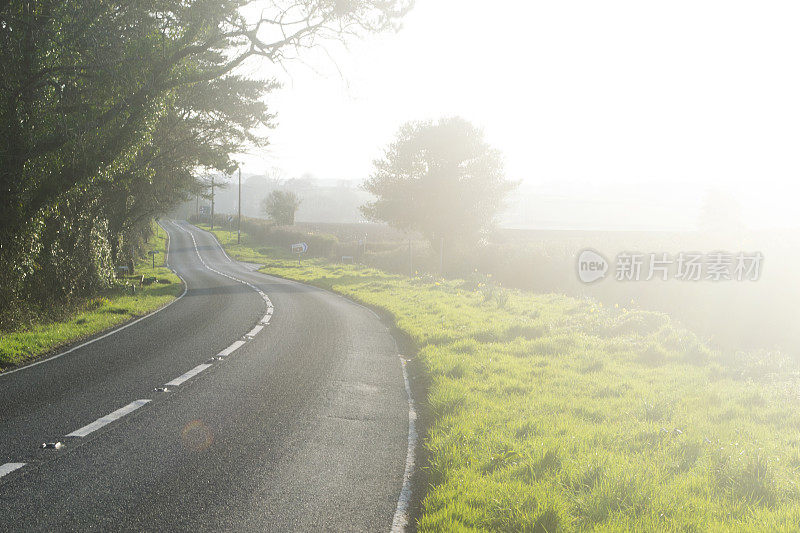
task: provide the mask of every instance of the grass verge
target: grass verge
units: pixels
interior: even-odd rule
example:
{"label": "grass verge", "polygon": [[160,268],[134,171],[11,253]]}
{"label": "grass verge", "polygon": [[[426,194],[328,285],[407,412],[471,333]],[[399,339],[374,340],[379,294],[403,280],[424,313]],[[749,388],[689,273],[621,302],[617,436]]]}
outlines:
{"label": "grass verge", "polygon": [[[215,229],[213,233],[230,257],[240,261],[258,263],[263,263],[266,258],[294,259],[295,263],[297,256],[292,254],[291,251],[281,249],[274,246],[260,244],[256,242],[246,233],[241,234],[241,242],[237,244],[237,234],[235,231]],[[207,224],[197,224],[196,226],[209,232],[211,227]]]}
{"label": "grass verge", "polygon": [[[444,281],[427,277],[407,278],[356,265],[338,265],[319,260],[302,261],[272,256],[243,239],[251,260],[266,264],[261,271],[327,288],[389,313],[419,349],[416,357],[430,383],[425,403],[433,421],[425,440],[429,486],[419,523],[420,531],[525,531],[598,530],[624,531],[794,530],[800,522],[800,491],[796,481],[800,472],[800,412],[797,408],[798,365],[778,352],[717,352],[665,315],[636,309],[606,308],[592,300],[498,289],[486,279]],[[216,232],[224,245],[226,232]]]}
{"label": "grass verge", "polygon": [[68,319],[54,322],[50,321],[34,324],[28,328],[2,332],[0,336],[0,371],[19,365],[64,346],[86,338],[162,307],[177,297],[183,290],[182,282],[165,264],[167,239],[165,231],[160,228],[145,246],[147,251],[158,250],[154,269],[150,258],[139,260],[135,266],[137,275],[147,278],[154,277],[163,282],[136,287],[136,293],[132,294],[129,286],[133,281],[119,281],[114,286],[83,302]]}

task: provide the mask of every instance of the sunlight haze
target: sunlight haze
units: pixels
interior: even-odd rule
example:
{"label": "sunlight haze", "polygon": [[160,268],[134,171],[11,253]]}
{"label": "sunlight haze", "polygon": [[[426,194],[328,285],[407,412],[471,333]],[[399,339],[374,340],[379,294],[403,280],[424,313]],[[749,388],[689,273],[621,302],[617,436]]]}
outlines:
{"label": "sunlight haze", "polygon": [[[280,114],[268,149],[242,156],[245,172],[263,172],[265,168],[281,167],[289,177],[310,173],[321,179],[363,180],[399,125],[408,120],[460,115],[483,127],[490,142],[504,153],[508,177],[521,181],[520,195],[535,194],[555,213],[531,214],[513,202],[510,211],[521,212],[509,225],[528,219],[533,226],[647,229],[694,229],[703,194],[709,189],[727,189],[742,203],[744,224],[752,228],[798,226],[794,205],[800,164],[794,154],[800,138],[800,76],[795,67],[800,41],[796,28],[799,11],[794,3],[680,2],[659,5],[639,2],[494,3],[420,0],[397,34],[374,35],[349,45],[350,53],[335,44],[314,51],[304,63],[294,62],[285,73],[250,68],[254,75],[276,75],[285,87],[266,99]],[[587,196],[597,203],[578,213],[564,213],[560,198],[570,206],[583,206]]]}

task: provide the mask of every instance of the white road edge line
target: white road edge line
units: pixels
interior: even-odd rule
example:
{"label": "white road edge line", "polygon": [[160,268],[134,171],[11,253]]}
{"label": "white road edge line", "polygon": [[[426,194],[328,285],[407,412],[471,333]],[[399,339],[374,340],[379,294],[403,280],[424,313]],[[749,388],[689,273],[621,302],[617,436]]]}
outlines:
{"label": "white road edge line", "polygon": [[84,437],[114,421],[119,419],[141,407],[152,400],[147,399],[141,399],[133,402],[75,431],[66,435],[66,437]]}
{"label": "white road edge line", "polygon": [[403,483],[399,497],[391,528],[392,533],[405,531],[409,521],[408,510],[411,498],[411,479],[415,465],[415,448],[418,437],[416,429],[417,412],[415,408],[407,370],[407,361],[401,358],[401,363],[404,382],[409,407],[408,416],[408,440]]}
{"label": "white road edge line", "polygon": [[[195,237],[193,233],[173,220],[169,221],[177,228],[190,236],[192,240],[197,257],[205,268],[217,274],[232,280],[243,284],[249,287],[258,293],[263,299],[267,307],[266,315],[272,315],[274,307],[268,296],[256,286],[248,282],[217,270],[209,266],[204,260],[199,252]],[[266,316],[266,323],[263,319],[249,332],[245,336],[249,338],[253,337],[262,330],[264,325],[270,321]],[[216,244],[223,252],[229,261],[233,262],[224,250],[214,234],[205,230],[200,230],[209,233]]]}
{"label": "white road edge line", "polygon": [[[392,533],[405,531],[409,521],[408,512],[412,493],[411,480],[415,466],[415,453],[418,436],[416,428],[417,414],[410,385],[407,368],[407,360],[400,357],[401,365],[408,405],[408,426],[407,451],[403,478],[403,482],[391,528]],[[381,322],[381,316],[372,309],[343,295],[324,289],[320,289],[341,298],[366,310]],[[264,297],[268,307],[266,316],[262,320],[271,318],[273,307],[268,297]],[[308,286],[300,282],[286,278],[280,279],[307,289]],[[217,245],[225,252],[213,233],[209,232],[214,239]],[[194,242],[194,237],[191,232],[172,222],[178,227],[191,235]],[[236,280],[242,282],[255,289],[254,286],[241,280]],[[195,246],[198,256],[200,255],[195,242]],[[207,268],[212,269],[203,263]],[[260,293],[260,289],[256,289]]]}
{"label": "white road edge line", "polygon": [[12,472],[21,468],[27,464],[25,463],[7,463],[0,465],[0,478]]}
{"label": "white road edge line", "polygon": [[[408,430],[407,451],[403,478],[403,482],[391,528],[392,533],[405,531],[409,521],[408,511],[412,494],[411,481],[415,466],[415,453],[418,436],[416,428],[417,414],[410,385],[407,368],[407,361],[400,357],[403,376],[408,405]],[[375,311],[367,306],[332,291],[321,289],[341,298],[366,310],[381,322],[381,316]],[[268,297],[264,297],[268,307],[266,319],[271,317],[274,308]],[[286,278],[280,278],[283,280],[301,287],[307,288],[308,286],[300,282]],[[219,248],[227,255],[213,233],[207,232],[211,234]],[[186,229],[173,222],[178,227],[190,235],[194,242],[194,236]],[[239,281],[246,284],[260,293],[262,292],[249,283],[237,279]],[[207,266],[204,261],[200,258],[206,268],[223,275],[225,275]],[[198,257],[200,256],[195,241],[195,247]]]}
{"label": "white road edge line", "polygon": [[178,386],[211,366],[211,364],[200,364],[182,375],[176,378],[165,384],[166,387],[173,386]]}
{"label": "white road edge line", "polygon": [[229,262],[234,262],[224,249],[219,241],[213,233],[213,232],[201,229],[202,231],[206,231],[208,233],[213,237],[215,242],[226,258]]}
{"label": "white road edge line", "polygon": [[[8,375],[54,360],[77,350],[121,331],[166,309],[185,296],[188,290],[188,286],[185,280],[174,269],[173,271],[182,281],[184,288],[183,292],[175,299],[158,309],[122,326],[112,330],[104,334],[65,351],[52,356],[23,366],[18,368],[0,373],[0,379]],[[166,228],[160,225],[166,231]]]}

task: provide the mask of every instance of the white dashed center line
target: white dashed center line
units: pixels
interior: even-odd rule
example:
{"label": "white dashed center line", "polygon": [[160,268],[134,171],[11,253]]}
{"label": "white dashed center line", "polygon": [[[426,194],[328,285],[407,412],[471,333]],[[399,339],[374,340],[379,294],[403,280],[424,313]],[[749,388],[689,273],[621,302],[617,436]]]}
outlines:
{"label": "white dashed center line", "polygon": [[246,341],[238,340],[222,351],[217,355],[220,357],[226,357],[245,344]]}
{"label": "white dashed center line", "polygon": [[100,418],[93,422],[65,436],[68,437],[84,437],[112,422],[119,419],[141,407],[152,400],[147,399],[139,399],[105,416]]}
{"label": "white dashed center line", "polygon": [[0,466],[0,478],[18,469],[23,467],[27,463],[6,463],[1,465]]}
{"label": "white dashed center line", "polygon": [[[261,320],[246,336],[250,339],[260,332],[269,321],[273,313],[273,306],[268,296],[256,286],[248,282],[214,269],[205,262],[200,254],[194,235],[189,231],[175,224],[178,229],[186,233],[191,237],[197,256],[204,267],[220,275],[248,286],[259,294],[267,306],[266,314]],[[84,437],[140,408],[150,402],[150,399],[139,399],[85,426],[66,435],[66,437]],[[180,376],[167,383],[164,387],[179,386],[213,365],[205,363],[197,366]],[[151,315],[146,316],[60,354],[53,358],[69,353],[97,340],[104,338],[120,330],[128,327]],[[27,463],[15,462],[0,464],[0,477],[5,476],[25,466]],[[218,354],[218,357],[226,357],[245,344],[246,340],[237,340]],[[216,239],[214,240],[229,262],[233,262]],[[175,301],[185,295],[188,290],[188,284],[184,283],[184,291]]]}
{"label": "white dashed center line", "polygon": [[246,334],[247,337],[253,337],[259,333],[263,328],[265,326],[261,325],[256,325],[251,331]]}
{"label": "white dashed center line", "polygon": [[177,378],[174,379],[166,384],[167,387],[172,386],[178,386],[211,366],[210,364],[200,364]]}

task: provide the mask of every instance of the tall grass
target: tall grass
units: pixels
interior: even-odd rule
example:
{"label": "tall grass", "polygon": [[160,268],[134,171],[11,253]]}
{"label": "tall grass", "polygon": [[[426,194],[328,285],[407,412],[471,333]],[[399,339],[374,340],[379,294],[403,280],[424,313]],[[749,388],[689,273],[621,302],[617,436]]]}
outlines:
{"label": "tall grass", "polygon": [[261,256],[265,272],[325,287],[392,314],[398,327],[412,338],[431,384],[424,402],[434,421],[423,445],[428,449],[430,486],[418,527],[423,531],[480,530],[509,531],[603,530],[626,531],[795,530],[800,522],[800,448],[797,364],[776,352],[757,352],[735,355],[710,349],[698,337],[663,314],[628,308],[603,306],[595,300],[504,289],[503,299],[487,298],[480,288],[467,282],[405,277],[355,265],[338,265],[319,260],[303,262]]}

